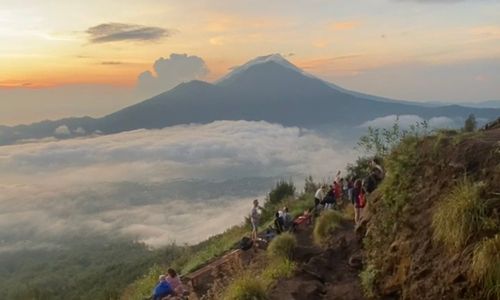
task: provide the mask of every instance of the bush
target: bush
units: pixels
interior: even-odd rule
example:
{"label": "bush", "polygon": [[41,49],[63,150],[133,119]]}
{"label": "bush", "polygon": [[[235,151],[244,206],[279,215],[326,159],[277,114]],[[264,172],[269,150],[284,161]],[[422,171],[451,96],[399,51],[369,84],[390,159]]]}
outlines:
{"label": "bush", "polygon": [[294,196],[296,188],[295,187],[292,181],[288,182],[284,180],[281,180],[276,183],[276,185],[273,190],[269,193],[269,202],[272,204],[276,204],[280,202],[282,200],[287,197]]}
{"label": "bush", "polygon": [[293,275],[295,271],[297,266],[294,262],[287,259],[274,259],[269,262],[268,267],[262,272],[262,277],[266,286],[270,286],[277,280],[282,279],[289,278]]}
{"label": "bush", "polygon": [[377,275],[377,271],[373,265],[368,265],[360,274],[361,286],[362,284],[364,295],[368,298],[374,298],[375,295],[374,290],[375,279]]}
{"label": "bush", "polygon": [[266,288],[264,282],[260,279],[250,275],[251,274],[246,274],[235,280],[231,285],[228,286],[223,299],[228,300],[263,300],[267,299]]}
{"label": "bush", "polygon": [[469,237],[475,234],[485,227],[487,222],[486,215],[486,203],[480,199],[480,194],[482,189],[481,185],[473,183],[467,180],[463,180],[458,185],[454,187],[450,193],[444,195],[445,198],[439,203],[434,213],[432,221],[432,226],[434,230],[433,239],[444,243],[450,250],[458,250],[463,247]]}
{"label": "bush", "polygon": [[297,240],[295,236],[291,233],[285,232],[278,236],[273,239],[270,243],[268,248],[268,252],[272,257],[286,259],[290,259],[292,256],[295,249],[297,245]]}
{"label": "bush", "polygon": [[331,231],[338,227],[343,219],[343,216],[339,212],[333,211],[324,211],[316,221],[315,226],[313,232],[313,238],[315,243],[319,245],[324,245],[327,241]]}
{"label": "bush", "polygon": [[500,234],[498,234],[494,237],[480,242],[476,247],[473,255],[473,259],[471,267],[471,277],[476,283],[480,283],[483,287],[486,298],[495,299],[500,299]]}

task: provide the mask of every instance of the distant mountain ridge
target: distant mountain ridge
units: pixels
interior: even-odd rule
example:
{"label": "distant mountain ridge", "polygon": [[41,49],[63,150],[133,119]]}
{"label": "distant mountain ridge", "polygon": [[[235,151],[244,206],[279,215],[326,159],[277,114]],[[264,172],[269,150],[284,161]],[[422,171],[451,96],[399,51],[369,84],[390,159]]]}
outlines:
{"label": "distant mountain ridge", "polygon": [[426,119],[434,117],[465,118],[472,112],[478,118],[490,120],[500,116],[500,109],[475,108],[453,105],[434,107],[362,94],[346,90],[324,81],[304,72],[279,55],[276,54],[257,58],[235,69],[220,80],[213,84],[201,81],[193,81],[181,84],[170,90],[149,99],[100,118],[69,118],[53,121],[45,121],[29,125],[22,125],[11,127],[0,127],[0,144],[11,144],[21,140],[54,137],[58,133],[58,139],[97,133],[108,134],[144,128],[149,129],[192,123],[208,123],[218,120],[233,120],[264,121],[291,126],[313,127],[325,124],[331,124],[337,126],[356,126],[373,119],[389,115],[414,114]]}

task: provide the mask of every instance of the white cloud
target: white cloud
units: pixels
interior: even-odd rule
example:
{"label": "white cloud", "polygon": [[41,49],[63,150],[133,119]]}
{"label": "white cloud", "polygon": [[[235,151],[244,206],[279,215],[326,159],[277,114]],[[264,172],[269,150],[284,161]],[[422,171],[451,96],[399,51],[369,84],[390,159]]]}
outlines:
{"label": "white cloud", "polygon": [[67,125],[62,125],[58,127],[54,130],[54,135],[57,136],[67,136],[71,135],[71,132]]}
{"label": "white cloud", "polygon": [[[397,121],[401,128],[407,129],[412,125],[423,122],[426,119],[424,119],[417,115],[389,115],[387,116],[381,117],[368,121],[367,121],[360,125],[360,127],[365,128],[371,127],[376,128],[388,128],[393,126]],[[434,117],[428,120],[427,121],[430,128],[451,128],[457,126],[457,122],[450,118],[441,116],[442,117]]]}
{"label": "white cloud", "polygon": [[209,71],[203,59],[197,56],[189,56],[186,54],[178,54],[172,53],[169,58],[164,58],[162,57],[155,61],[153,66],[154,70],[154,74],[150,71],[145,71],[138,76],[137,86],[139,93],[146,97],[152,96],[168,90],[183,82],[187,82],[196,79],[200,79],[207,75]]}
{"label": "white cloud", "polygon": [[273,178],[293,176],[302,182],[304,176],[311,174],[317,178],[330,176],[354,158],[354,153],[332,140],[321,137],[310,131],[263,122],[219,121],[205,125],[185,125],[156,130],[140,130],[112,135],[14,145],[0,147],[0,240],[36,239],[48,241],[59,236],[89,230],[137,238],[155,246],[171,242],[195,242],[241,221],[248,212],[250,200],[267,192]]}

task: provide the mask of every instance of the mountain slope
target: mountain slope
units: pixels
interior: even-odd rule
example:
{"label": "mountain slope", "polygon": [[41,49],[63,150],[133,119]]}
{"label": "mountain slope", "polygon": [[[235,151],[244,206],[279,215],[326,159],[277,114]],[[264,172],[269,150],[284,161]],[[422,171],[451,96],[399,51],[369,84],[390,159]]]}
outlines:
{"label": "mountain slope", "polygon": [[490,120],[500,116],[500,109],[484,109],[456,106],[427,107],[415,105],[411,103],[394,101],[344,90],[304,72],[280,56],[272,55],[257,58],[236,69],[215,84],[198,81],[185,83],[145,101],[128,107],[99,119],[85,118],[73,118],[55,121],[47,121],[30,125],[0,128],[0,144],[8,144],[24,139],[51,137],[59,126],[67,126],[71,133],[63,137],[82,136],[82,129],[75,133],[80,126],[86,134],[98,131],[107,134],[143,128],[161,128],[173,125],[195,123],[207,123],[218,120],[234,120],[265,121],[293,126],[313,127],[326,124],[349,127],[360,125],[366,121],[393,114],[412,114],[427,118],[443,116],[462,120],[472,112],[476,117]]}

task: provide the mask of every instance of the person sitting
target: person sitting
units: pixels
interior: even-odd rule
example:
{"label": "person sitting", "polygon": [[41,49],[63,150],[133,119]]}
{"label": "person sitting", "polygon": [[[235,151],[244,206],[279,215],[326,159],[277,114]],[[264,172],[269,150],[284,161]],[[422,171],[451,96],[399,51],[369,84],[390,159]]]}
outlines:
{"label": "person sitting", "polygon": [[166,297],[169,296],[173,296],[174,292],[172,288],[168,282],[166,280],[166,276],[162,274],[162,275],[159,276],[159,281],[155,288],[154,288],[152,297],[150,298],[153,300],[161,300]]}
{"label": "person sitting", "polygon": [[181,281],[175,270],[171,268],[170,267],[167,271],[167,275],[166,280],[174,291],[176,295],[182,296],[184,294],[185,290]]}
{"label": "person sitting", "polygon": [[281,218],[279,212],[277,212],[275,213],[274,226],[275,230],[278,235],[282,233],[284,231],[283,226],[284,228],[284,223],[282,217]]}
{"label": "person sitting", "polygon": [[312,222],[312,218],[310,210],[305,210],[303,214],[295,219],[293,222],[291,231],[294,232],[297,228],[298,226],[305,225],[310,225]]}

